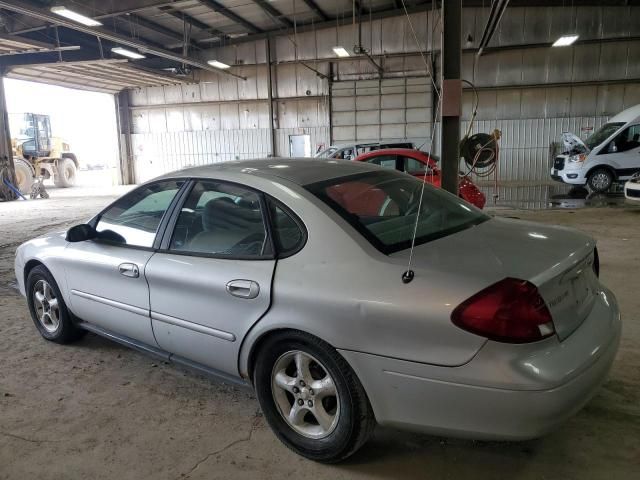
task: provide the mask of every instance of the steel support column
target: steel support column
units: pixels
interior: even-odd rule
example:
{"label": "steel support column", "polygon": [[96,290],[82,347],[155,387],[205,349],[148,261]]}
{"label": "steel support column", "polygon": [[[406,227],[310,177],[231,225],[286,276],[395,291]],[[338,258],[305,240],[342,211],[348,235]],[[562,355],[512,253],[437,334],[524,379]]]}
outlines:
{"label": "steel support column", "polygon": [[442,69],[441,141],[442,163],[442,188],[457,195],[458,190],[459,162],[460,156],[459,152],[462,88],[461,79],[461,32],[462,0],[448,0],[442,3],[442,53],[441,57]]}
{"label": "steel support column", "polygon": [[[16,181],[13,160],[13,154],[11,141],[11,137],[9,129],[9,124],[4,85],[4,77],[0,75],[0,167],[8,166],[9,174],[8,173],[9,179],[15,186]],[[14,195],[10,194],[10,198],[2,198],[2,200],[12,200],[16,198]]]}
{"label": "steel support column", "polygon": [[114,95],[116,114],[119,151],[119,179],[122,185],[134,184],[135,180],[134,159],[131,138],[131,114],[129,106],[129,94],[128,90],[123,90]]}
{"label": "steel support column", "polygon": [[265,44],[266,52],[267,74],[268,109],[270,140],[270,156],[274,157],[276,156],[275,147],[276,142],[275,140],[274,117],[272,82],[272,73],[271,46],[271,37],[267,36]]}

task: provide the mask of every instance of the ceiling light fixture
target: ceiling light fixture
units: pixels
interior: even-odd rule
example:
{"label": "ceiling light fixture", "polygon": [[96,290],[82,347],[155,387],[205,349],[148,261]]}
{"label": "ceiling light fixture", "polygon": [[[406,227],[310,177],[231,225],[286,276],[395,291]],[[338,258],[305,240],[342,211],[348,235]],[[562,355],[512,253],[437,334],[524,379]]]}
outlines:
{"label": "ceiling light fixture", "polygon": [[332,47],[335,54],[339,57],[349,57],[350,55],[348,51],[343,47],[340,46]]}
{"label": "ceiling light fixture", "polygon": [[226,69],[230,68],[230,65],[224,63],[217,60],[209,60],[207,63],[212,66],[219,69]]}
{"label": "ceiling light fixture", "polygon": [[136,59],[141,59],[146,58],[145,55],[120,47],[115,47],[111,49],[112,52],[129,58]]}
{"label": "ceiling light fixture", "polygon": [[68,9],[63,6],[55,6],[50,8],[50,11],[58,15],[69,19],[90,27],[103,25],[102,23],[93,19],[89,17]]}
{"label": "ceiling light fixture", "polygon": [[552,45],[554,47],[561,47],[568,46],[574,43],[579,37],[579,35],[575,34],[571,35],[564,35],[558,38]]}

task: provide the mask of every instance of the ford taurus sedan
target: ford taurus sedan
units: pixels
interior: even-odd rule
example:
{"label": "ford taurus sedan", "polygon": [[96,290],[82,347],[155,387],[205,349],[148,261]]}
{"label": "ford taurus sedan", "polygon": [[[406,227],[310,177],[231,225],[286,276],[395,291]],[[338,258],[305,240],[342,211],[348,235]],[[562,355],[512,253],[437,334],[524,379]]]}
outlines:
{"label": "ford taurus sedan", "polygon": [[[179,364],[254,387],[265,416],[278,438],[299,454],[318,461],[333,462],[347,458],[365,443],[376,423],[444,435],[489,439],[527,439],[547,433],[583,406],[606,378],[618,347],[621,325],[616,298],[598,279],[598,257],[593,238],[573,230],[488,216],[460,199],[408,175],[360,162],[312,159],[271,159],[233,162],[181,170],[146,183],[114,202],[85,224],[28,241],[17,249],[15,267],[20,290],[26,297],[34,324],[45,339],[60,343],[72,342],[90,331]],[[416,247],[408,269],[413,236]]]}

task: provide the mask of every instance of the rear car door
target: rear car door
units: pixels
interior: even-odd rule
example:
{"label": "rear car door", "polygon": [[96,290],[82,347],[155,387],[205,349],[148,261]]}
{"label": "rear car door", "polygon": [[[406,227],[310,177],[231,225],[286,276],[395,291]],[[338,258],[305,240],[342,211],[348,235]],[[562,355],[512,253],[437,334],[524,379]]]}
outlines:
{"label": "rear car door", "polygon": [[275,264],[274,248],[267,227],[265,201],[262,194],[237,184],[213,180],[197,180],[169,225],[160,249],[147,264],[145,274],[149,285],[152,324],[156,340],[161,348],[181,358],[227,374],[238,375],[237,357],[242,339],[251,326],[268,310],[271,300],[271,285]]}
{"label": "rear car door", "polygon": [[140,187],[118,200],[99,215],[93,222],[98,233],[98,239],[69,244],[65,251],[65,275],[70,295],[72,312],[83,320],[113,332],[152,346],[156,346],[149,315],[149,290],[144,274],[145,266],[154,253],[154,241],[167,212],[184,182],[183,180],[164,180]]}

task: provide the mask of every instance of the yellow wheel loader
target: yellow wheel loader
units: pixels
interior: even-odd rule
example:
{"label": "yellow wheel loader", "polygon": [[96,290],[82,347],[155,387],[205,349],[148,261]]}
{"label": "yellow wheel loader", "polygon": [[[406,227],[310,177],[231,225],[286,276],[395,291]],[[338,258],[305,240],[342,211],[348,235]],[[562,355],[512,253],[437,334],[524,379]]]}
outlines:
{"label": "yellow wheel loader", "polygon": [[51,136],[50,116],[31,113],[23,114],[10,114],[9,119],[17,187],[24,194],[29,194],[35,181],[41,176],[45,179],[53,178],[56,187],[70,187],[75,185],[79,166],[76,156],[70,150],[69,145],[59,138]]}

